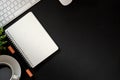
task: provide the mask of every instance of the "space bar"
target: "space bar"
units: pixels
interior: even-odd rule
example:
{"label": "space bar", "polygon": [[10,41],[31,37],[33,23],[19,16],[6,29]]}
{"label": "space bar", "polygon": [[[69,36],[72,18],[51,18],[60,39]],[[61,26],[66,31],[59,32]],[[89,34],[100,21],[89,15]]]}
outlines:
{"label": "space bar", "polygon": [[17,17],[18,16],[31,7],[31,3],[29,3],[25,5],[19,9],[14,13],[14,16]]}

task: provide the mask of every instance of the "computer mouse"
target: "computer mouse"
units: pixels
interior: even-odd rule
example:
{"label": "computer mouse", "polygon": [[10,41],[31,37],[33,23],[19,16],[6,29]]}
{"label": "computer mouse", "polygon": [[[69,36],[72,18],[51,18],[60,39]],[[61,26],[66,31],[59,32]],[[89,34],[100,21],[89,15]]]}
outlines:
{"label": "computer mouse", "polygon": [[72,1],[73,0],[59,0],[62,5],[65,6],[69,5]]}

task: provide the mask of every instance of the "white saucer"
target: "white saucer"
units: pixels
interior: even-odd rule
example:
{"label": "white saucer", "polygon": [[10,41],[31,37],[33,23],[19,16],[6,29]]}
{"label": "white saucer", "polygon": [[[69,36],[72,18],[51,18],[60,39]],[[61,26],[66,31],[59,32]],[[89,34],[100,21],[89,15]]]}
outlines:
{"label": "white saucer", "polygon": [[12,78],[11,76],[10,80],[19,80],[21,75],[21,68],[19,64],[16,59],[10,56],[6,55],[0,55],[0,64],[2,64],[6,65],[10,67],[12,71]]}

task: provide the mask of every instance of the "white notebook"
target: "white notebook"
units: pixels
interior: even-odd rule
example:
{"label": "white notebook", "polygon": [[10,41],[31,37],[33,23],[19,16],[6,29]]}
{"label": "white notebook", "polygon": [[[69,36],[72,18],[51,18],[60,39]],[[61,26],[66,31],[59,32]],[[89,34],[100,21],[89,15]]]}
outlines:
{"label": "white notebook", "polygon": [[34,13],[30,12],[29,13],[15,23],[11,26],[5,30],[5,32],[7,35],[11,40],[19,51],[20,51],[24,58],[25,58],[32,68],[33,68],[44,60],[49,56],[58,50],[58,47],[46,31],[39,22],[33,14]]}

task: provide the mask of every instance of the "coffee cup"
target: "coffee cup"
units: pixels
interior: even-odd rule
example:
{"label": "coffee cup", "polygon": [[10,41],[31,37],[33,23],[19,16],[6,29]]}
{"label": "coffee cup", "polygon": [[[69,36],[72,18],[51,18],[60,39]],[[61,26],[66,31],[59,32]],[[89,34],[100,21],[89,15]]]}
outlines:
{"label": "coffee cup", "polygon": [[[6,55],[1,55],[0,58],[0,66],[3,66],[1,68],[3,71],[3,73],[5,69],[6,73],[10,74],[9,75],[8,77],[11,78],[7,80],[19,80],[21,75],[21,68],[19,64],[16,59],[10,56]],[[7,75],[3,75],[5,76]],[[6,78],[7,78],[6,76],[5,79]],[[5,80],[4,78],[3,80]]]}

